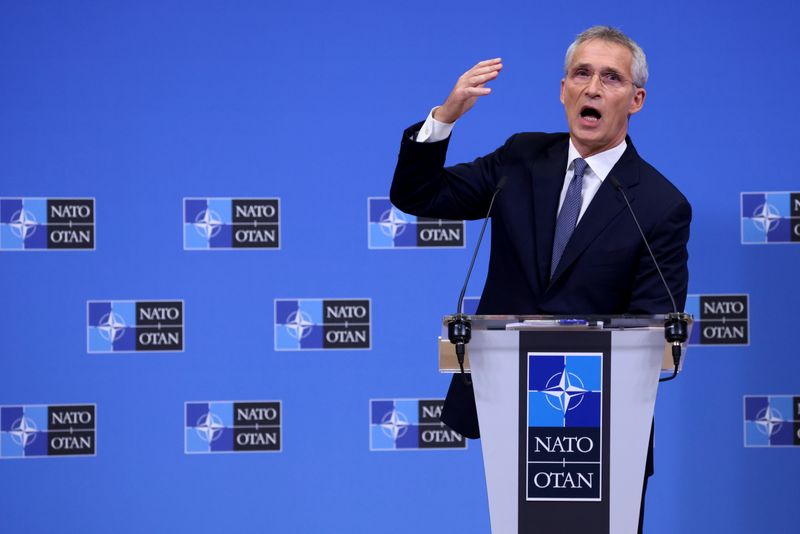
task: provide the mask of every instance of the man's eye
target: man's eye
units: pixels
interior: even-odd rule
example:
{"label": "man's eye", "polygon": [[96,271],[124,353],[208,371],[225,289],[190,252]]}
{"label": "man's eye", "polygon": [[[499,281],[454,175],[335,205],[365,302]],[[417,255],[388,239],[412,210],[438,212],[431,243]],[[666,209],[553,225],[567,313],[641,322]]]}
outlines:
{"label": "man's eye", "polygon": [[621,76],[616,73],[610,72],[604,74],[604,78],[610,81],[618,82],[621,81]]}
{"label": "man's eye", "polygon": [[574,72],[574,76],[579,77],[586,77],[590,76],[588,70],[584,69],[576,69]]}

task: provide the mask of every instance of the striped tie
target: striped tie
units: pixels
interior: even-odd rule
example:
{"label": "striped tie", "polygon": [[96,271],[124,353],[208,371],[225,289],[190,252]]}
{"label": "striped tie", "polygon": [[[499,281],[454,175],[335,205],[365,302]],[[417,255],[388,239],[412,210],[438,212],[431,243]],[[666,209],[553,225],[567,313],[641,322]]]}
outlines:
{"label": "striped tie", "polygon": [[553,248],[551,267],[551,277],[555,272],[562,255],[569,240],[575,228],[581,208],[582,202],[582,188],[583,176],[587,166],[586,161],[580,158],[574,159],[574,175],[568,186],[567,193],[557,219]]}

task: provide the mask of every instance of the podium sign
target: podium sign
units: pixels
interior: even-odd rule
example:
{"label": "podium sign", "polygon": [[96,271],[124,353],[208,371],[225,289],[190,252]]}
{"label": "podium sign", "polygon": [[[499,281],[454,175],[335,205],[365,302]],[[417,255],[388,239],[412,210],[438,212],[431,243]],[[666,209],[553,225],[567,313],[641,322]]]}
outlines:
{"label": "podium sign", "polygon": [[613,328],[613,321],[582,326],[543,325],[541,320],[528,329],[524,323],[513,323],[508,330],[497,330],[497,317],[487,322],[476,316],[473,321],[469,358],[480,429],[493,534],[538,532],[561,533],[582,532],[624,534],[637,532],[648,444],[664,348],[663,321],[649,317],[644,326]]}

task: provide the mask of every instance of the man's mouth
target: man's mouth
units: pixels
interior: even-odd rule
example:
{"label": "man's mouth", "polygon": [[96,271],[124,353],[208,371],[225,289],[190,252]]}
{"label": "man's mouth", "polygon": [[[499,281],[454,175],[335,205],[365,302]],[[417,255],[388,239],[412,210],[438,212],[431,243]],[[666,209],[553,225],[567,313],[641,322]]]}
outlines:
{"label": "man's mouth", "polygon": [[597,109],[590,106],[584,106],[580,111],[580,117],[585,120],[589,122],[596,122],[600,120],[602,116],[600,112]]}

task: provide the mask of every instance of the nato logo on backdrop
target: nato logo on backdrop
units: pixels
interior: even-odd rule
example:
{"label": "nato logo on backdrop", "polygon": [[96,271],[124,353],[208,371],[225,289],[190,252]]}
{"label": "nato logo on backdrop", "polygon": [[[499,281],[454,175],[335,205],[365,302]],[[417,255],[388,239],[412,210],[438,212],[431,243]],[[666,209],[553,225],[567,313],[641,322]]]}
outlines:
{"label": "nato logo on backdrop", "polygon": [[0,406],[0,459],[15,458],[28,458],[52,456],[94,456],[96,452],[96,404],[85,405],[18,405]]}
{"label": "nato logo on backdrop", "polygon": [[315,299],[275,299],[274,334],[275,351],[346,349],[371,349],[371,299]]}
{"label": "nato logo on backdrop", "polygon": [[280,249],[280,214],[278,198],[216,198],[184,198],[183,221],[184,250],[276,249]]}
{"label": "nato logo on backdrop", "polygon": [[0,198],[0,250],[95,250],[95,202],[93,198]]}
{"label": "nato logo on backdrop", "polygon": [[601,487],[602,457],[601,453],[602,407],[602,353],[528,353],[527,446],[526,501],[554,500],[563,501],[601,501]]}
{"label": "nato logo on backdrop", "polygon": [[694,322],[689,341],[690,345],[712,346],[717,345],[749,345],[749,294],[689,294],[686,301],[685,312],[694,316]]}
{"label": "nato logo on backdrop", "polygon": [[146,301],[122,300],[111,301],[87,301],[87,352],[94,353],[151,352],[182,352],[184,348],[184,304],[182,300]]}
{"label": "nato logo on backdrop", "polygon": [[204,401],[185,403],[185,454],[194,454],[250,452],[281,452],[281,401]]}
{"label": "nato logo on backdrop", "polygon": [[742,192],[741,197],[741,244],[767,244],[796,243],[800,242],[800,192]]}
{"label": "nato logo on backdrop", "polygon": [[440,421],[444,399],[370,399],[370,451],[388,451],[434,449],[467,449],[466,439]]}
{"label": "nato logo on backdrop", "polygon": [[456,221],[418,217],[406,214],[392,205],[388,197],[368,197],[368,244],[370,249],[396,249],[419,248],[463,248],[465,244],[465,225],[463,221]]}
{"label": "nato logo on backdrop", "polygon": [[800,446],[800,395],[763,395],[761,396],[744,396],[744,435],[745,447],[787,447]]}

